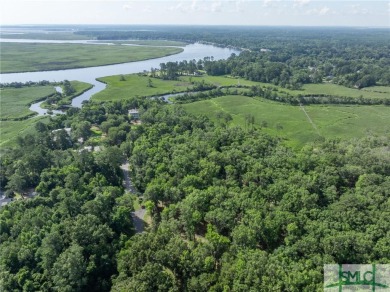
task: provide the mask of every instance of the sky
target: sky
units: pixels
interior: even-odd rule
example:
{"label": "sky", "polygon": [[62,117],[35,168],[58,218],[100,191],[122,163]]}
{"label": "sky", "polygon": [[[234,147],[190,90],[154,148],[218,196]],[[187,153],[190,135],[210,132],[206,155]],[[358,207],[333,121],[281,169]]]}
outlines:
{"label": "sky", "polygon": [[193,25],[251,25],[274,26],[349,26],[372,27],[390,27],[390,0],[382,1],[356,1],[346,0],[342,1],[330,0],[326,1],[314,0],[175,0],[130,0],[126,1],[110,0],[7,0],[0,0],[0,25],[27,24],[170,24]]}

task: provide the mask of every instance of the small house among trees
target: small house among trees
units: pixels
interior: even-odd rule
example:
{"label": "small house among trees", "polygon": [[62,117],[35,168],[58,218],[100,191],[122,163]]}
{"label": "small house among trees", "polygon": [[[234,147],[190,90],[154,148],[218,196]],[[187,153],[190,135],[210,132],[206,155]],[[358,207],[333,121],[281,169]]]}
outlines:
{"label": "small house among trees", "polygon": [[137,109],[131,109],[128,111],[128,115],[132,117],[134,119],[138,120],[139,118],[139,113]]}

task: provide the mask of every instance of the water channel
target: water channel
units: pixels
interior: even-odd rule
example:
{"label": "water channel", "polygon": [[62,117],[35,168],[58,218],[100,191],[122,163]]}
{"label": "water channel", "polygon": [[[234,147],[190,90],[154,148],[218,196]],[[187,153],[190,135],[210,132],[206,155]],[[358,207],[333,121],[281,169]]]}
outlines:
{"label": "water channel", "polygon": [[[187,45],[181,53],[164,57],[142,61],[133,62],[111,65],[73,69],[49,71],[14,73],[0,74],[0,83],[23,82],[31,81],[36,82],[46,80],[53,82],[67,80],[77,80],[89,83],[94,86],[90,89],[72,100],[72,106],[77,107],[81,107],[83,101],[90,99],[92,95],[103,90],[106,86],[105,84],[96,80],[96,78],[107,76],[122,74],[126,74],[142,72],[146,70],[148,71],[152,68],[160,68],[160,63],[173,62],[187,60],[198,60],[207,57],[212,57],[216,60],[228,58],[232,53],[239,54],[239,51],[229,48],[224,48],[196,43]],[[39,115],[46,114],[47,110],[39,108],[40,103],[35,103],[29,109],[37,111]],[[13,42],[32,42],[36,40],[23,40],[13,39]],[[45,40],[40,40],[39,43],[52,43],[55,41]],[[60,41],[64,43],[75,43],[75,41]],[[77,41],[80,43],[87,41]]]}

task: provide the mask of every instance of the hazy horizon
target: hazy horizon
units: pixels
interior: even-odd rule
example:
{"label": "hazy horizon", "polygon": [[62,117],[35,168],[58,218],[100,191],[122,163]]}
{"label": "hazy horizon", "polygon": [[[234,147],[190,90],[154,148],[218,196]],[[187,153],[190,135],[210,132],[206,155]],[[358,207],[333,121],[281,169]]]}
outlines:
{"label": "hazy horizon", "polygon": [[357,27],[390,28],[390,1],[353,1],[347,0],[339,1],[299,0],[260,0],[256,1],[242,0],[150,0],[143,1],[137,0],[120,1],[114,0],[97,1],[93,0],[73,0],[69,1],[59,0],[2,0],[0,4],[1,9],[0,26],[25,25],[174,25],[267,26],[320,27]]}

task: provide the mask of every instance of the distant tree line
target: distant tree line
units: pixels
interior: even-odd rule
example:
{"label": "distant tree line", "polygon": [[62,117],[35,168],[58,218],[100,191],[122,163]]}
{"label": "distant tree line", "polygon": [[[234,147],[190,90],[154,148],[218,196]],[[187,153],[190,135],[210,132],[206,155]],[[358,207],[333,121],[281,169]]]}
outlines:
{"label": "distant tree line", "polygon": [[35,85],[43,86],[53,84],[59,84],[57,83],[53,83],[46,80],[42,80],[44,81],[35,82],[31,81],[25,82],[18,82],[4,83],[0,83],[0,88],[5,88],[9,87],[18,88],[32,86],[37,86]]}
{"label": "distant tree line", "polygon": [[216,44],[227,47],[245,48],[240,55],[230,59],[205,63],[204,67],[208,74],[213,75],[230,74],[251,80],[272,83],[288,88],[295,89],[306,83],[319,83],[325,80],[346,86],[360,88],[379,84],[390,85],[390,49],[388,45],[390,38],[387,29],[369,29],[365,30],[349,28],[287,28],[243,27],[204,27],[183,28],[168,26],[166,27],[155,27],[150,31],[105,31],[93,30],[76,32],[80,34],[87,35],[102,39],[167,39],[191,42],[204,42]]}

